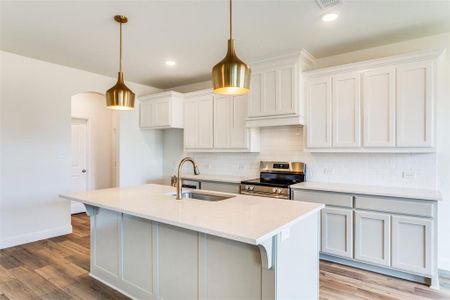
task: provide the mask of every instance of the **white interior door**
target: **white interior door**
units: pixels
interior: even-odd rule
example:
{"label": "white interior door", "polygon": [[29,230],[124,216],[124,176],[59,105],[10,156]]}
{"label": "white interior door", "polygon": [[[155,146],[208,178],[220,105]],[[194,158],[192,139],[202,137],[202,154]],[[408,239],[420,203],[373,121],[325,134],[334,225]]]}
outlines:
{"label": "white interior door", "polygon": [[[87,165],[87,156],[88,152],[87,143],[87,120],[83,119],[72,119],[71,132],[72,160],[72,162],[71,191],[76,192],[87,191],[88,186]],[[80,203],[72,201],[71,206],[71,213],[73,214],[83,212],[85,211],[85,207]]]}

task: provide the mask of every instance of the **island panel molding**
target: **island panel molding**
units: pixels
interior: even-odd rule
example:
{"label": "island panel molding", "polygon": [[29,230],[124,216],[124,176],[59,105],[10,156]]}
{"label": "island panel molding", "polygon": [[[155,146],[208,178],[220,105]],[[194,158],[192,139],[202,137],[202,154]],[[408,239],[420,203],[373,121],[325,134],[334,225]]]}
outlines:
{"label": "island panel molding", "polygon": [[130,297],[138,299],[295,299],[317,299],[319,295],[319,252],[320,214],[323,204],[293,202],[253,196],[235,195],[227,200],[212,202],[197,200],[174,200],[174,187],[158,185],[145,185],[131,188],[117,188],[62,195],[64,199],[80,201],[85,204],[90,217],[91,231],[91,258],[90,275]]}

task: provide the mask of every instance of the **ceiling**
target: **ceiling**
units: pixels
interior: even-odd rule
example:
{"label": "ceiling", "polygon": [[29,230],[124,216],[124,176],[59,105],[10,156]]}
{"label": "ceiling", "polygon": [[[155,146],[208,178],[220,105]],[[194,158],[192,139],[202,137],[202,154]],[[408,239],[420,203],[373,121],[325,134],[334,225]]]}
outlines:
{"label": "ceiling", "polygon": [[[211,67],[225,55],[228,32],[228,5],[226,1],[201,0],[130,1],[1,1],[0,49],[7,51],[63,65],[115,77],[118,66],[118,26],[111,18],[117,14],[127,15],[129,22],[124,28],[124,69],[126,79],[160,88],[167,88],[208,79]],[[405,1],[401,0],[365,1],[344,0],[344,4],[334,7],[340,14],[339,19],[332,23],[321,22],[323,12],[314,0],[277,0],[270,1],[234,0],[234,36],[238,53],[243,60],[249,62],[272,55],[278,55],[304,48],[317,57],[321,57],[433,34],[450,31],[450,1]],[[177,66],[167,67],[164,62],[169,59],[176,60]]]}

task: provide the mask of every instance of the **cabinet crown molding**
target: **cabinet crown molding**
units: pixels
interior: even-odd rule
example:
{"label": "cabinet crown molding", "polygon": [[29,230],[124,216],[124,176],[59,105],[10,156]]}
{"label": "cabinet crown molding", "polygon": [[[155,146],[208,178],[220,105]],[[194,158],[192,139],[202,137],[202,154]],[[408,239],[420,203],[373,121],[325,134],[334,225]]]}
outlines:
{"label": "cabinet crown molding", "polygon": [[416,62],[428,60],[437,60],[445,54],[447,49],[435,49],[431,50],[419,51],[396,55],[379,58],[360,61],[352,63],[338,65],[310,70],[302,72],[302,75],[306,78],[312,78],[325,75],[329,75],[337,73],[359,71],[364,71],[373,68],[377,68],[385,66],[389,66],[395,64],[411,63]]}
{"label": "cabinet crown molding", "polygon": [[174,91],[163,91],[165,92],[160,92],[147,95],[139,97],[139,100],[142,101],[146,101],[158,99],[163,98],[179,97],[183,98],[185,94]]}

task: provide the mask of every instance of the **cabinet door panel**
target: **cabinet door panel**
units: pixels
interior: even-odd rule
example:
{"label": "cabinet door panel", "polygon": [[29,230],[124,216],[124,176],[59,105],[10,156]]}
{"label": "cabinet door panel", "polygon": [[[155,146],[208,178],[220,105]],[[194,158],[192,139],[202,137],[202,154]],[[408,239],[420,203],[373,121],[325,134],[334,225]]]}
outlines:
{"label": "cabinet door panel", "polygon": [[190,100],[189,101],[185,101],[184,106],[184,148],[196,148],[198,144],[198,102]]}
{"label": "cabinet door panel", "polygon": [[288,67],[280,68],[278,76],[279,98],[277,105],[277,110],[280,114],[287,113],[295,113],[295,100],[296,98],[294,92],[294,68],[290,66]]}
{"label": "cabinet door panel", "polygon": [[355,211],[355,259],[367,262],[386,266],[390,266],[390,244],[391,238],[390,233],[391,229],[390,226],[390,214],[374,213]]}
{"label": "cabinet door panel", "polygon": [[209,149],[213,148],[213,98],[212,94],[199,99],[198,106],[198,148]]}
{"label": "cabinet door panel", "polygon": [[395,68],[389,67],[366,72],[363,74],[363,109],[364,129],[363,127],[364,136],[363,145],[366,147],[391,147],[395,146]]}
{"label": "cabinet door panel", "polygon": [[339,75],[333,77],[333,147],[360,147],[360,73],[348,73]]}
{"label": "cabinet door panel", "polygon": [[166,100],[162,100],[164,101],[155,101],[153,105],[153,110],[154,114],[153,117],[155,121],[154,120],[154,125],[157,126],[170,126],[170,102]]}
{"label": "cabinet door panel", "polygon": [[276,70],[272,70],[264,73],[264,84],[263,107],[263,111],[265,115],[271,115],[276,113],[277,107],[277,74]]}
{"label": "cabinet door panel", "polygon": [[262,114],[262,110],[263,88],[263,84],[262,80],[263,74],[261,73],[256,73],[252,75],[251,80],[251,88],[249,94],[249,98],[250,100],[248,104],[249,109],[249,113],[248,116],[251,117],[259,116]]}
{"label": "cabinet door panel", "polygon": [[432,62],[426,62],[424,63],[419,63],[402,66],[397,68],[397,147],[431,147],[433,144],[433,115],[432,76]]}
{"label": "cabinet door panel", "polygon": [[214,96],[214,148],[230,148],[230,136],[232,124],[233,104],[233,98],[225,96]]}
{"label": "cabinet door panel", "polygon": [[432,257],[433,221],[429,219],[399,216],[392,216],[392,267],[402,270],[415,272],[416,273],[427,275],[431,275],[432,265],[433,264]]}
{"label": "cabinet door panel", "polygon": [[306,132],[307,137],[306,142],[308,148],[327,148],[331,147],[331,77],[323,77],[311,80],[307,83],[306,94],[307,117]]}
{"label": "cabinet door panel", "polygon": [[352,209],[344,209],[327,207],[322,210],[321,214],[322,218],[321,222],[322,226],[322,247],[321,251],[325,253],[336,255],[344,257],[353,258],[353,241],[352,228],[353,224]]}
{"label": "cabinet door panel", "polygon": [[94,231],[95,240],[93,247],[93,268],[97,268],[113,277],[119,278],[119,276],[120,232],[119,225],[120,213],[119,213],[104,209],[99,209],[97,215],[95,216]]}
{"label": "cabinet door panel", "polygon": [[245,125],[245,120],[247,115],[248,99],[247,95],[233,97],[231,130],[230,133],[230,148],[239,148],[246,149],[250,147],[249,142],[249,129]]}

